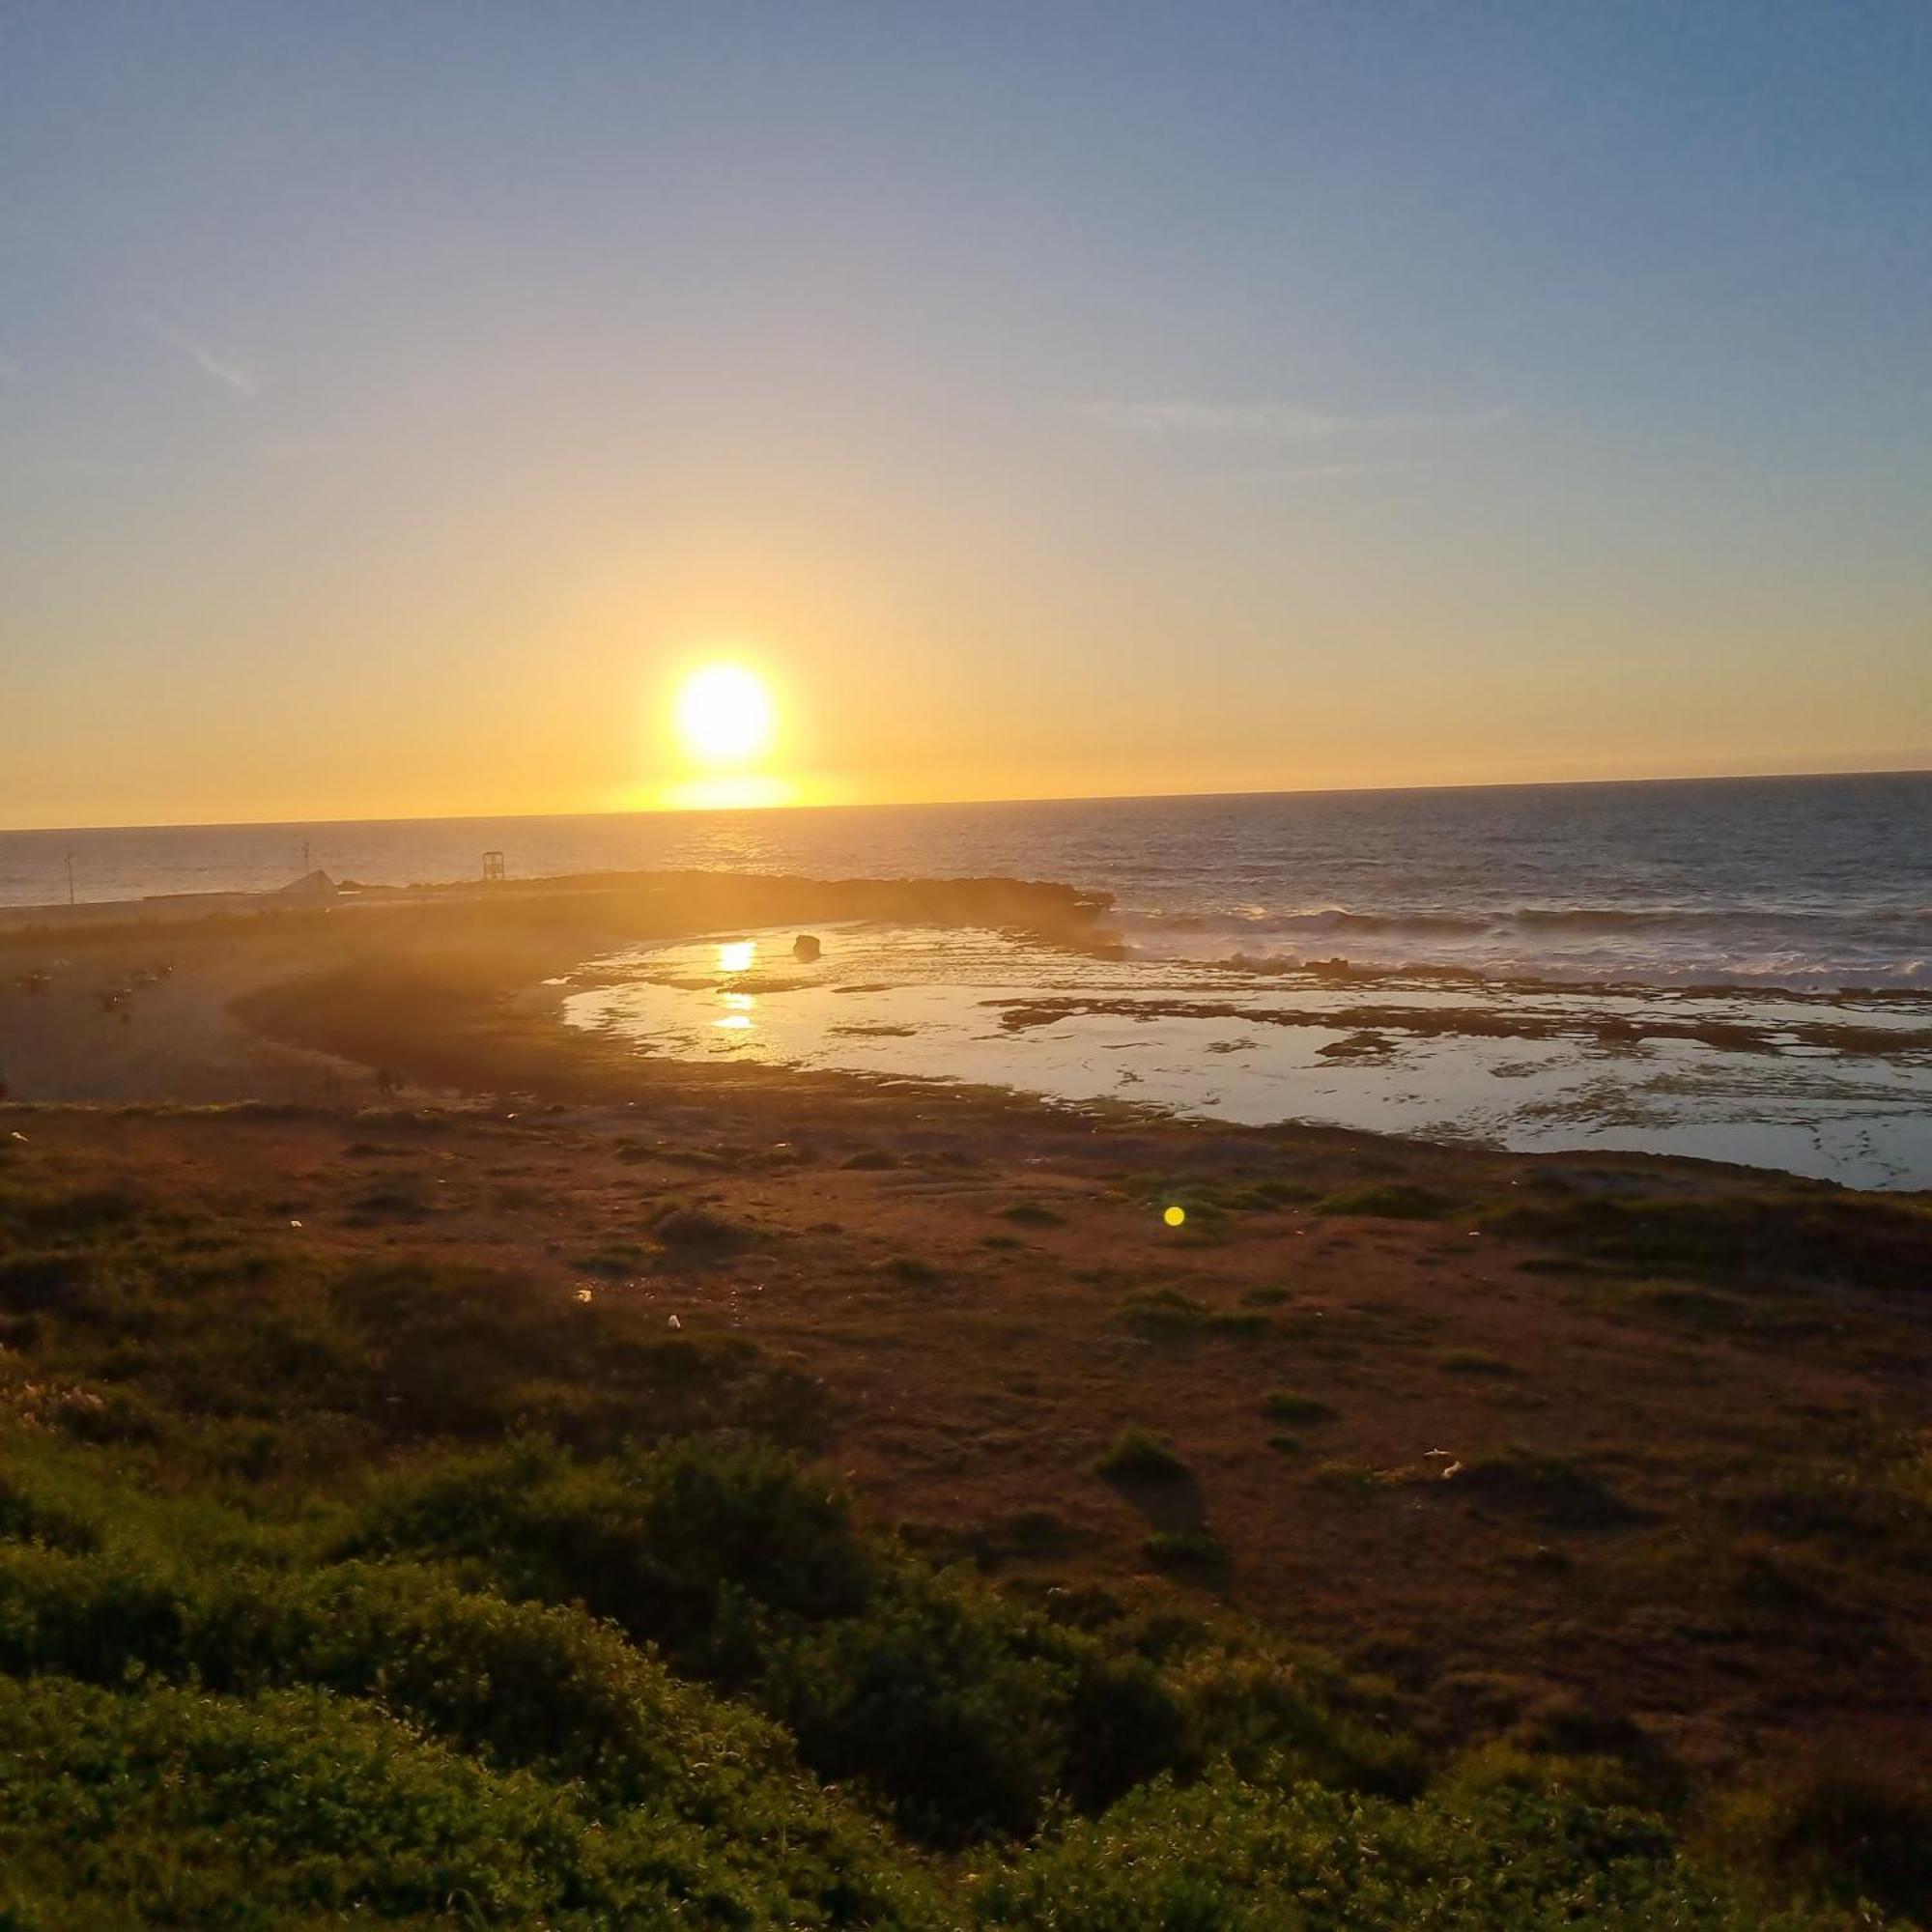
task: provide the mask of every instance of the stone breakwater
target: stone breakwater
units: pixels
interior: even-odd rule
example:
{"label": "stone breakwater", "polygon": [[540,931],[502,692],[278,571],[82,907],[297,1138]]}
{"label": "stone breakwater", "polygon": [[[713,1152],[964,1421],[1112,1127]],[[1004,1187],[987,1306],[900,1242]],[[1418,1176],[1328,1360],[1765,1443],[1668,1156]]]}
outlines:
{"label": "stone breakwater", "polygon": [[291,925],[409,910],[455,924],[485,923],[526,928],[583,922],[652,931],[803,922],[890,921],[898,923],[987,926],[1083,949],[1099,946],[1098,925],[1112,898],[1064,884],[1001,877],[824,880],[792,875],[679,870],[594,873],[480,883],[366,886],[345,881],[303,880],[303,891],[159,895],[132,900],[0,909],[0,934],[21,941],[83,934],[93,937],[157,926],[258,929],[264,922]]}

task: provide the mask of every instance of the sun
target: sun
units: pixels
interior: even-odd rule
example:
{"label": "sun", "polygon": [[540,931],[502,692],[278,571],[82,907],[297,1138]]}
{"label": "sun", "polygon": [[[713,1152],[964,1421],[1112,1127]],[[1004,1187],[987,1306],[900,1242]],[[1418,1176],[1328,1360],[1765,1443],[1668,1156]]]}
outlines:
{"label": "sun", "polygon": [[770,748],[776,734],[777,711],[769,687],[756,672],[737,664],[718,663],[692,671],[680,685],[673,707],[677,730],[691,755],[700,763],[716,767],[740,767],[755,761]]}

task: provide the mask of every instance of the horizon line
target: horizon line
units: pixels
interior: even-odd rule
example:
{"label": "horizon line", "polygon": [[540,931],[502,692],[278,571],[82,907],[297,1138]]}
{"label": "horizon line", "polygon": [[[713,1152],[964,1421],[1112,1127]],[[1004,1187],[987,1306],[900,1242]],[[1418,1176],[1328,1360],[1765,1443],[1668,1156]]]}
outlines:
{"label": "horizon line", "polygon": [[690,818],[715,816],[781,816],[806,812],[942,810],[970,806],[1008,806],[1350,796],[1400,793],[1569,789],[1709,783],[1795,782],[1861,778],[1932,778],[1932,764],[1796,771],[1672,774],[1645,777],[1451,781],[1441,783],[1259,787],[1218,791],[1061,793],[716,808],[642,807],[534,811],[426,813],[376,816],[148,821],[107,824],[3,826],[0,837],[122,832],[166,832],[411,824],[492,823],[593,818]]}

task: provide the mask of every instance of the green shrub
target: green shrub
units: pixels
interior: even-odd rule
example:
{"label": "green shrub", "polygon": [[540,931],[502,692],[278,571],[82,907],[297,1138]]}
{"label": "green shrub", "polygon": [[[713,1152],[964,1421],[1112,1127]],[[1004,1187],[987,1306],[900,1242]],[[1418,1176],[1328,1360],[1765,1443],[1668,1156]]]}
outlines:
{"label": "green shrub", "polygon": [[1151,1339],[1170,1338],[1195,1333],[1205,1325],[1211,1312],[1207,1303],[1170,1288],[1138,1290],[1128,1295],[1121,1305],[1121,1319],[1132,1331]]}
{"label": "green shrub", "polygon": [[549,1445],[528,1441],[408,1472],[375,1489],[344,1554],[410,1554],[468,1558],[511,1593],[551,1602],[579,1602],[709,1676],[740,1677],[756,1667],[742,1652],[739,1629],[751,1607],[807,1621],[858,1614],[869,1601],[880,1561],[856,1533],[845,1499],[828,1484],[755,1445],[726,1450],[681,1442],[655,1456],[627,1456],[586,1464]]}
{"label": "green shrub", "polygon": [[1548,1242],[1589,1258],[1664,1273],[1677,1269],[1717,1279],[1771,1284],[1790,1281],[1838,1283],[1913,1293],[1932,1274],[1932,1208],[1919,1201],[1794,1183],[1741,1191],[1679,1197],[1640,1197],[1603,1193],[1514,1202],[1487,1217],[1487,1225],[1506,1234]]}
{"label": "green shrub", "polygon": [[1227,1568],[1227,1553],[1218,1537],[1205,1527],[1157,1530],[1150,1535],[1143,1546],[1145,1556],[1157,1568],[1167,1571],[1217,1576]]}
{"label": "green shrub", "polygon": [[647,1268],[650,1259],[648,1252],[637,1242],[617,1241],[608,1243],[576,1259],[574,1265],[582,1271],[618,1279],[637,1276]]}
{"label": "green shrub", "polygon": [[1639,1514],[1614,1492],[1603,1479],[1574,1460],[1512,1447],[1495,1454],[1473,1457],[1453,1480],[1456,1491],[1502,1510],[1521,1513],[1550,1526],[1577,1529],[1605,1529],[1639,1520]]}
{"label": "green shrub", "polygon": [[1210,1333],[1252,1338],[1267,1334],[1273,1329],[1273,1322],[1266,1313],[1257,1309],[1242,1308],[1231,1310],[1213,1310],[1202,1325]]}
{"label": "green shrub", "polygon": [[[460,1561],[511,1594],[583,1605],[638,1640],[657,1644],[675,1666],[745,1695],[792,1729],[814,1771],[872,1792],[913,1836],[937,1845],[1029,1829],[1055,1791],[1082,1791],[1106,1799],[1125,1788],[1107,1765],[1134,1759],[1085,1741],[1107,1710],[1094,1685],[1148,1702],[1136,1662],[1107,1657],[1092,1639],[1004,1602],[959,1577],[935,1574],[861,1536],[841,1494],[767,1450],[683,1445],[591,1465],[531,1443],[502,1455],[471,1457],[384,1485],[367,1505],[343,1553],[420,1554]],[[1179,1719],[1142,1728],[1179,1736]]]}
{"label": "green shrub", "polygon": [[1447,1213],[1450,1203],[1430,1189],[1408,1183],[1389,1182],[1365,1184],[1331,1191],[1316,1204],[1317,1211],[1325,1215],[1357,1216],[1406,1219],[1438,1219]]}
{"label": "green shrub", "polygon": [[87,1552],[99,1548],[99,1530],[94,1517],[68,1498],[14,1472],[0,1470],[0,1538],[44,1544],[47,1548],[73,1552]]}
{"label": "green shrub", "polygon": [[1186,1464],[1162,1439],[1146,1429],[1136,1426],[1122,1430],[1096,1465],[1097,1472],[1111,1481],[1128,1483],[1174,1482],[1186,1479],[1190,1473]]}
{"label": "green shrub", "polygon": [[1326,1402],[1306,1394],[1288,1390],[1271,1391],[1264,1400],[1263,1411],[1270,1420],[1300,1425],[1317,1424],[1334,1419],[1337,1411]]}
{"label": "green shrub", "polygon": [[18,1684],[0,1679],[0,1898],[15,1925],[280,1926],[368,1918],[445,1924],[454,1900],[468,1923],[569,1927],[930,1922],[919,1874],[888,1867],[850,1826],[848,1847],[802,1832],[779,1857],[735,1838],[731,1829],[797,1831],[801,1823],[750,1807],[693,1819],[654,1806],[597,1809],[581,1786],[480,1763],[423,1737],[375,1705],[315,1690],[231,1696],[161,1687],[118,1694],[53,1677]]}
{"label": "green shrub", "polygon": [[703,1207],[672,1207],[659,1215],[652,1225],[653,1234],[666,1247],[690,1254],[721,1253],[742,1245],[749,1237],[749,1231]]}
{"label": "green shrub", "polygon": [[80,1244],[126,1234],[144,1221],[175,1226],[185,1217],[164,1208],[131,1187],[108,1185],[74,1189],[39,1187],[0,1180],[0,1236],[65,1244]]}
{"label": "green shrub", "polygon": [[1463,1376],[1492,1378],[1510,1377],[1514,1372],[1510,1364],[1501,1357],[1485,1350],[1464,1348],[1445,1350],[1436,1356],[1437,1365],[1447,1373]]}
{"label": "green shrub", "polygon": [[1121,1304],[1120,1317],[1126,1326],[1147,1339],[1176,1339],[1190,1335],[1214,1333],[1253,1337],[1270,1331],[1271,1318],[1263,1310],[1252,1308],[1217,1309],[1206,1302],[1172,1288],[1137,1290]]}
{"label": "green shrub", "polygon": [[1507,1791],[1462,1804],[1399,1804],[1308,1783],[1251,1783],[1225,1770],[1188,1787],[1156,1782],[1136,1791],[1096,1820],[1071,1822],[1064,1833],[981,1880],[974,1896],[981,1925],[1073,1932],[1520,1932],[1587,1925],[1610,1932],[1650,1932],[1667,1926],[1709,1932],[1804,1932],[1822,1923],[1809,1916],[1779,1912],[1686,1865],[1655,1824],[1637,1815]]}
{"label": "green shrub", "polygon": [[419,1186],[406,1179],[398,1179],[366,1189],[352,1204],[354,1212],[362,1217],[418,1219],[428,1212],[429,1205]]}
{"label": "green shrub", "polygon": [[1280,1664],[1266,1658],[1220,1653],[1185,1660],[1174,1675],[1175,1690],[1185,1701],[1205,1747],[1247,1777],[1313,1778],[1327,1786],[1410,1799],[1423,1790],[1428,1769],[1417,1740],[1397,1722],[1392,1692],[1373,1693],[1311,1658]]}
{"label": "green shrub", "polygon": [[1783,1881],[1851,1905],[1862,1898],[1923,1922],[1932,1906],[1932,1788],[1881,1766],[1826,1764],[1785,1774],[1754,1789],[1734,1794],[1722,1808],[1719,1830],[1737,1851],[1767,1866]]}

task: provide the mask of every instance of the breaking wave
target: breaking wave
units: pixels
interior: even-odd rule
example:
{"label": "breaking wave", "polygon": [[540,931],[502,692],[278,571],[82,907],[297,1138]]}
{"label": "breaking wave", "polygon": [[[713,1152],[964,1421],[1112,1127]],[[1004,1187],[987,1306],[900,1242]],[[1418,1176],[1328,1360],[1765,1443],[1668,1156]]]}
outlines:
{"label": "breaking wave", "polygon": [[1531,905],[1465,913],[1433,909],[1378,911],[1337,906],[1272,911],[1251,906],[1224,914],[1124,912],[1111,923],[1132,952],[1157,959],[1208,961],[1235,970],[1265,973],[1341,963],[1367,971],[1442,972],[1498,980],[1539,979],[1577,983],[1787,988],[1796,991],[1878,990],[1922,991],[1932,988],[1932,958],[1926,951],[1932,909],[1918,908],[1854,918],[1819,909]]}

